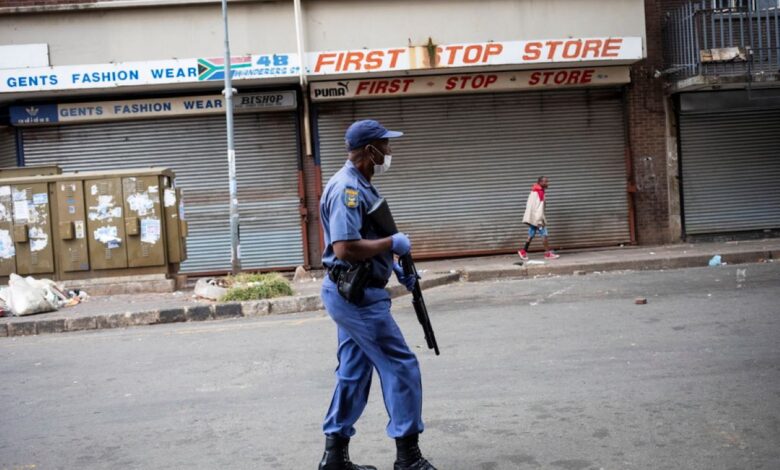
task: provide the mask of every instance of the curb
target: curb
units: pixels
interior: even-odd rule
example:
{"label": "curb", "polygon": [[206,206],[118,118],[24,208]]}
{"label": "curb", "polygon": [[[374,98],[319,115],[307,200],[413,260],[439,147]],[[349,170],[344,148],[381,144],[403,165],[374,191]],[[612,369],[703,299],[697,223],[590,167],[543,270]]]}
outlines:
{"label": "curb", "polygon": [[[228,319],[244,317],[248,318],[272,315],[279,315],[319,310],[324,308],[319,295],[308,295],[276,298],[267,300],[221,303],[154,310],[72,318],[34,319],[22,319],[6,323],[0,323],[0,337],[17,336],[24,336],[88,330],[122,328],[135,326]],[[421,280],[421,287],[427,289],[460,281],[461,273],[450,273]],[[403,286],[396,285],[388,288],[392,299],[409,294]]]}
{"label": "curb", "polygon": [[[548,271],[552,274],[575,274],[572,270],[585,272],[629,270],[643,271],[652,270],[675,269],[698,267],[707,267],[712,255],[686,255],[674,257],[662,257],[639,260],[607,262],[585,266],[573,267],[561,267],[567,269],[556,269],[552,266]],[[771,251],[757,250],[759,251],[726,253],[721,254],[722,261],[728,264],[737,264],[756,263],[763,259],[774,259]]]}
{"label": "curb", "polygon": [[[0,323],[0,337],[24,336],[101,329],[122,328],[145,325],[255,317],[296,313],[319,310],[324,308],[319,295],[284,297],[266,300],[200,305],[107,315],[97,315],[73,318],[31,319]],[[432,276],[421,280],[421,288],[428,289],[458,282],[477,282],[493,280],[527,278],[535,276],[574,275],[597,272],[628,270],[653,270],[706,267],[711,255],[689,255],[624,261],[611,261],[581,265],[554,266],[550,265],[480,270],[469,270]],[[771,260],[780,258],[780,250],[757,250],[753,251],[721,254],[723,261],[729,264],[755,263],[762,259]],[[410,294],[402,285],[395,285],[388,288],[392,299]]]}
{"label": "curb", "polygon": [[[641,271],[688,268],[695,267],[706,267],[712,255],[683,255],[684,256],[650,258],[638,260],[618,261],[609,261],[577,265],[555,266],[556,265],[520,266],[514,269],[470,270],[462,273],[462,280],[468,282],[477,282],[501,279],[514,279],[538,276],[567,275],[579,275],[596,272],[631,270]],[[737,264],[756,263],[763,259],[768,260],[777,259],[780,255],[780,251],[766,250],[756,250],[758,251],[727,253],[722,254],[722,261],[728,264]]]}

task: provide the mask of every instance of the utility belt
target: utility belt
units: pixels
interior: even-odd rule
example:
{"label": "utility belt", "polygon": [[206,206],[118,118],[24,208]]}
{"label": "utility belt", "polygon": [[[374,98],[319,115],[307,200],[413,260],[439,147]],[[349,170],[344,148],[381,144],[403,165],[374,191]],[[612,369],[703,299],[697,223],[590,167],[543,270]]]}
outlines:
{"label": "utility belt", "polygon": [[338,265],[328,268],[328,275],[331,280],[335,284],[340,295],[348,301],[352,303],[359,303],[363,298],[366,288],[384,288],[388,281],[371,277],[372,265],[371,261],[366,261],[361,263],[357,263],[349,267]]}

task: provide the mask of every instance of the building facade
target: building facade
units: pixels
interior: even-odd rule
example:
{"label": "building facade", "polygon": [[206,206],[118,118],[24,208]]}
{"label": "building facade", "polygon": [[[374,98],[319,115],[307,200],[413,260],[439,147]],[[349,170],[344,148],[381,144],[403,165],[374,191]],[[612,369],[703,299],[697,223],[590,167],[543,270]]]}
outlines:
{"label": "building facade", "polygon": [[780,98],[780,3],[776,0],[711,0],[667,2],[664,9],[664,66],[659,73],[666,81],[671,128],[677,144],[679,189],[676,195],[675,212],[679,213],[679,233],[686,238],[749,234],[763,236],[780,228]]}
{"label": "building facade", "polygon": [[[523,238],[522,214],[527,193],[539,174],[550,176],[549,216],[552,245],[564,248],[662,243],[680,239],[676,212],[676,143],[666,91],[662,47],[665,6],[653,1],[609,0],[374,2],[303,0],[298,14],[293,1],[230,0],[229,4],[231,64],[235,96],[236,145],[242,264],[247,270],[319,265],[322,245],[317,209],[321,188],[346,159],[342,133],[354,119],[373,118],[407,133],[394,144],[394,169],[374,181],[389,201],[401,229],[413,234],[416,256],[431,257],[514,252]],[[0,158],[3,164],[58,164],[66,170],[167,166],[177,173],[190,229],[189,258],[182,270],[197,273],[229,270],[228,177],[223,99],[224,58],[220,1],[206,0],[0,2],[0,134]]]}

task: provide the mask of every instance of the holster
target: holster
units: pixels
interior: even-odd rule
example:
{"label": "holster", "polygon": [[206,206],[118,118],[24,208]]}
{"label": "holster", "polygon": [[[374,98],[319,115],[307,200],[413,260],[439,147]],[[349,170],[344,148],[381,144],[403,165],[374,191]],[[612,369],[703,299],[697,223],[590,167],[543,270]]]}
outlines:
{"label": "holster", "polygon": [[334,269],[329,273],[332,281],[336,284],[338,292],[341,296],[349,302],[355,304],[360,302],[363,298],[365,293],[365,289],[370,279],[372,264],[370,260],[365,262],[357,263],[348,268],[344,267],[340,267],[340,269]]}

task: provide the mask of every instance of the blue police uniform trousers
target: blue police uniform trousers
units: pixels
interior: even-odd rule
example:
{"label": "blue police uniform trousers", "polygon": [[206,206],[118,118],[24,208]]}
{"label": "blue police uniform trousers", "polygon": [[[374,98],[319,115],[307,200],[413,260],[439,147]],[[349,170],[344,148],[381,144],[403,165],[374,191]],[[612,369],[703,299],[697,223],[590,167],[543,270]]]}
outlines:
{"label": "blue police uniform trousers", "polygon": [[335,284],[325,276],[321,293],[325,308],[338,327],[338,366],[336,370],[337,382],[331,403],[323,425],[324,433],[350,437],[355,434],[354,424],[362,414],[368,400],[373,368],[377,370],[381,383],[385,406],[389,416],[387,433],[392,439],[422,432],[424,428],[421,415],[422,403],[422,393],[421,376],[418,361],[407,345],[398,326],[390,313],[391,301],[389,294],[383,289],[366,288],[365,298],[357,305],[350,303],[340,296]]}

